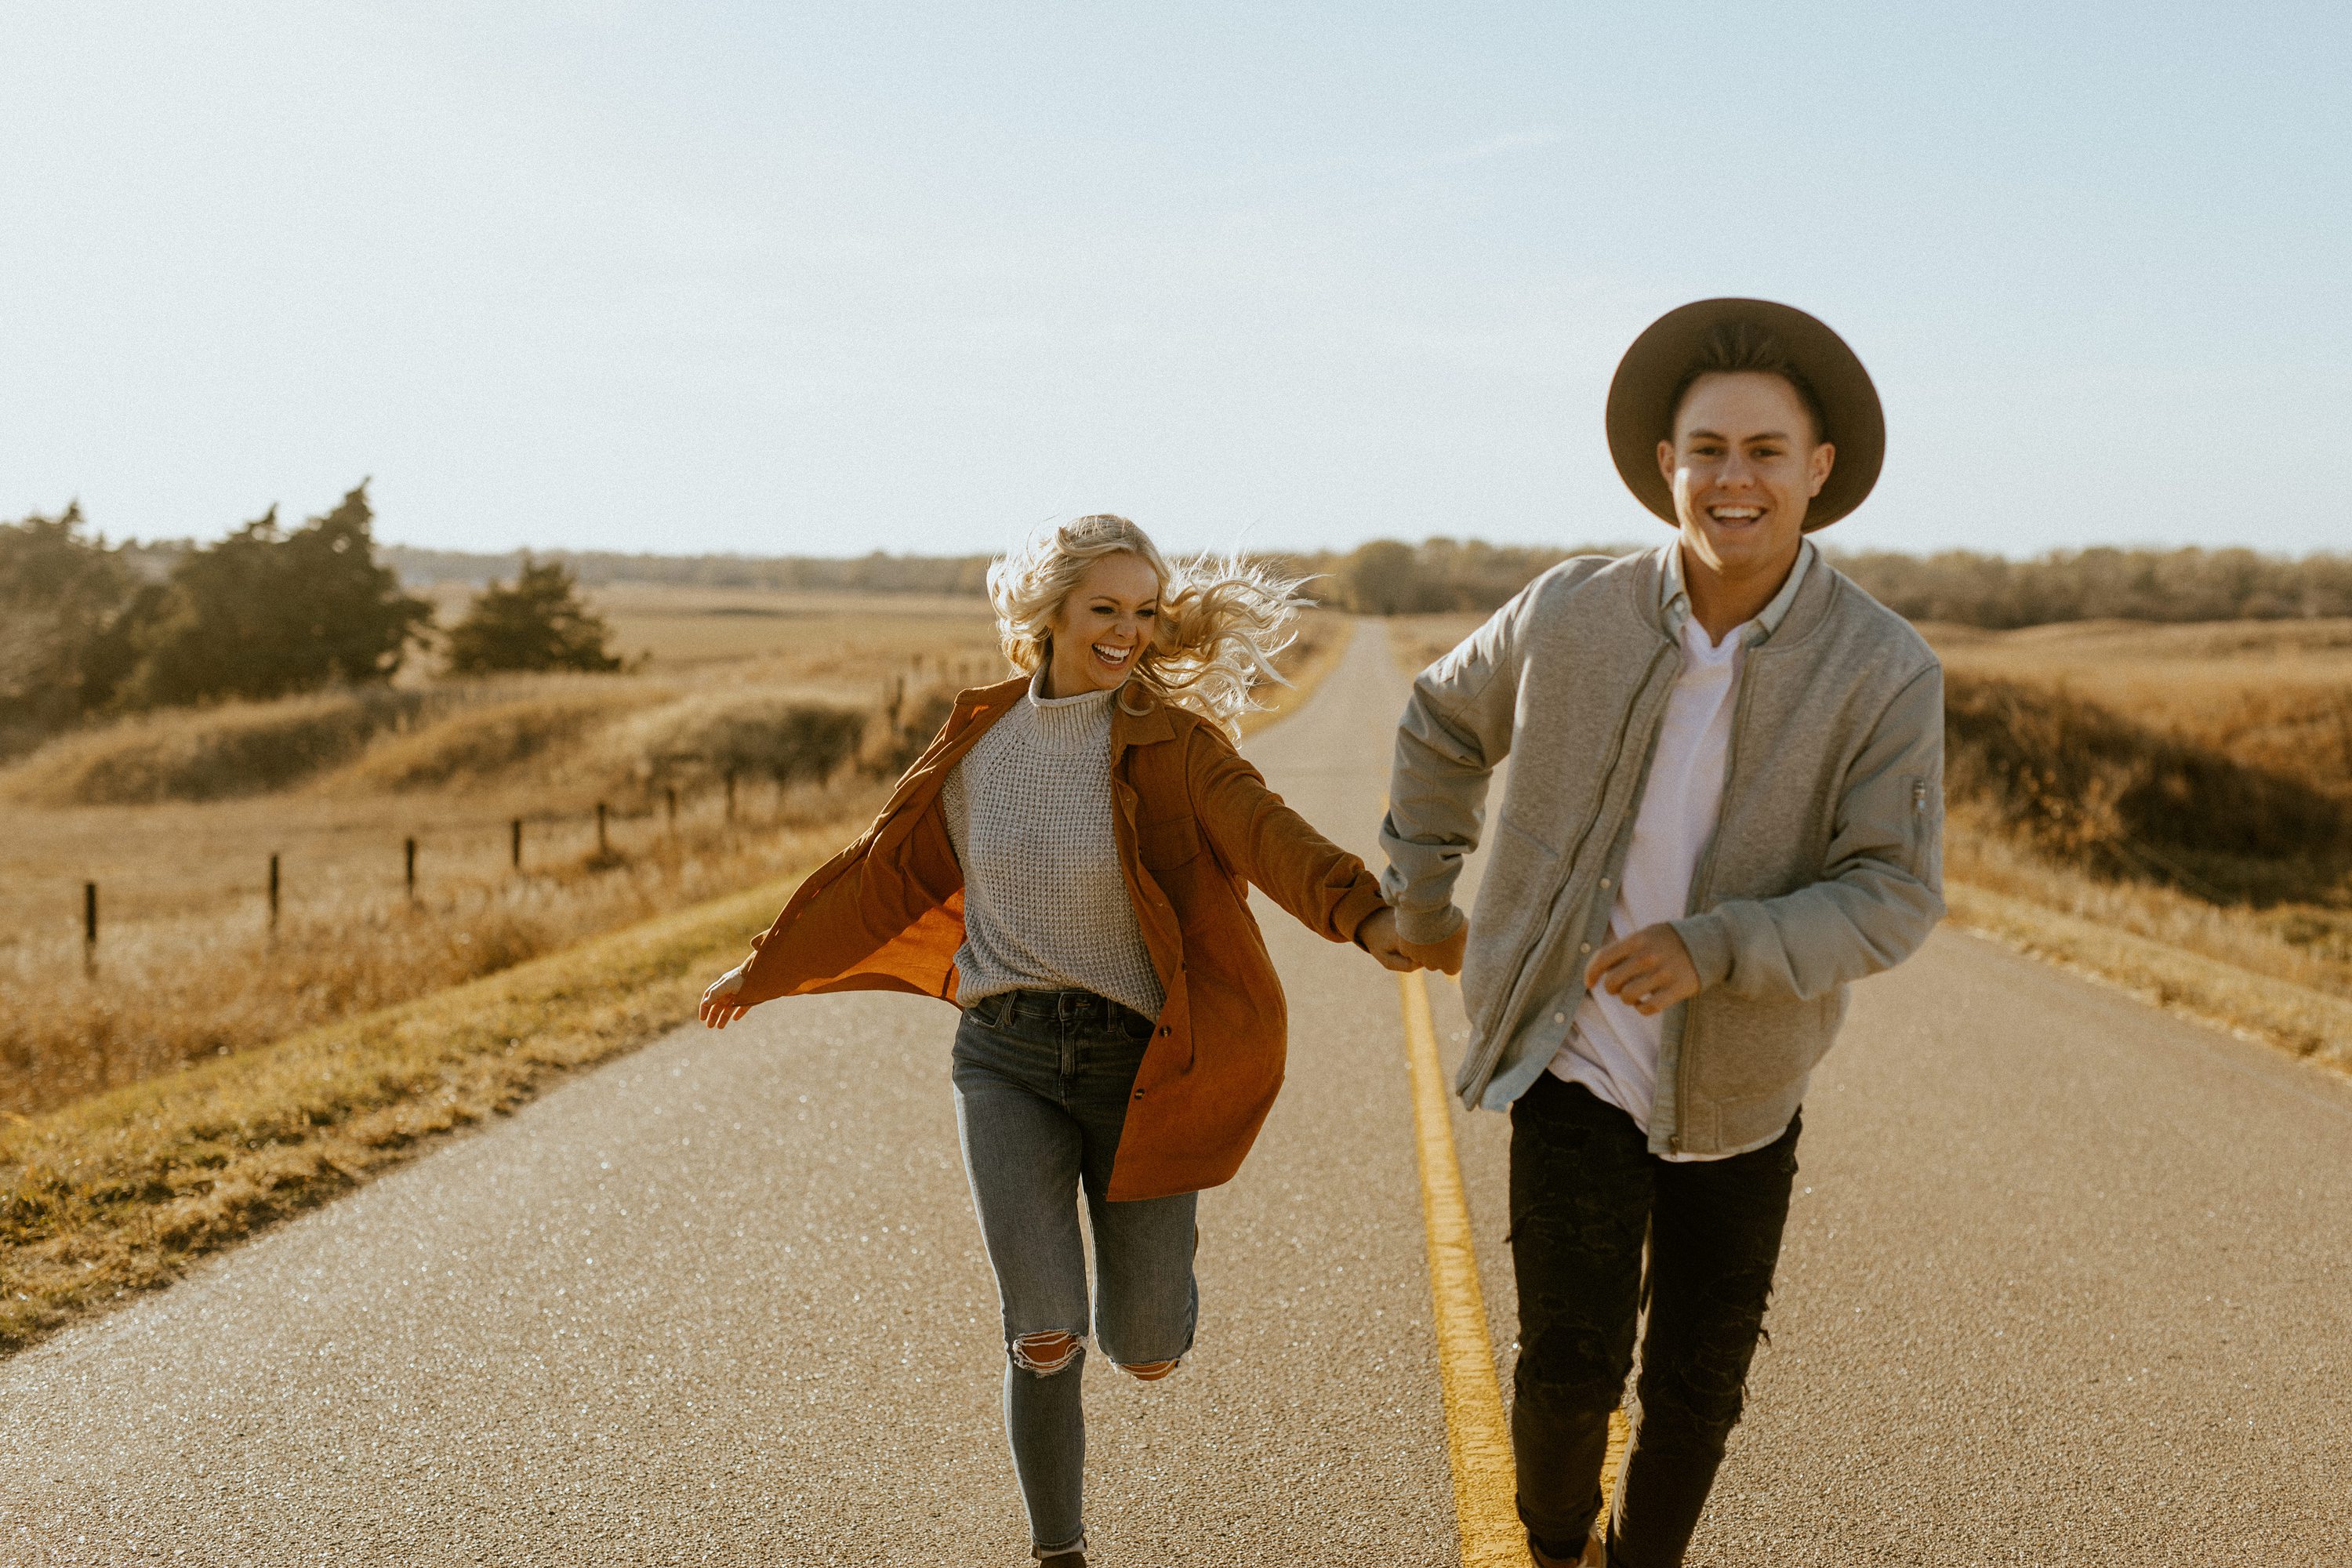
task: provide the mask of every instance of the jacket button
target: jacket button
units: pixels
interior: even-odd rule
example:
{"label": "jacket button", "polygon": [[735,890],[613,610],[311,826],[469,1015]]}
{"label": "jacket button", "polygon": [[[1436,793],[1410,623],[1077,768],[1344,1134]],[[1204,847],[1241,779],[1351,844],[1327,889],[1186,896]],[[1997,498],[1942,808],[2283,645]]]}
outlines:
{"label": "jacket button", "polygon": [[1170,1026],[1162,1026],[1159,1030],[1160,1035],[1163,1037],[1169,1036],[1171,1032]]}
{"label": "jacket button", "polygon": [[1609,878],[1601,878],[1599,884],[1601,889],[1609,889],[1612,886],[1612,881]]}
{"label": "jacket button", "polygon": [[1580,944],[1580,952],[1583,953],[1590,953],[1592,950],[1591,944],[1589,942]]}
{"label": "jacket button", "polygon": [[1132,1098],[1138,1101],[1144,1098],[1144,1090],[1138,1089],[1133,1092]]}
{"label": "jacket button", "polygon": [[1567,1022],[1567,1016],[1565,1013],[1556,1011],[1552,1016],[1552,1021],[1557,1024],[1561,1024]]}

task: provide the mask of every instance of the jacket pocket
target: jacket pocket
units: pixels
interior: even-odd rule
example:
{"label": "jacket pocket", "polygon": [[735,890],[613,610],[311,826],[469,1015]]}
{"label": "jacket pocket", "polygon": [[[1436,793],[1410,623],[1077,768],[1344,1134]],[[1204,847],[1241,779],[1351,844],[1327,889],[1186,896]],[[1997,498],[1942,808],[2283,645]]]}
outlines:
{"label": "jacket pocket", "polygon": [[1911,775],[1904,779],[1905,842],[1912,872],[1934,885],[1940,885],[1944,809],[1940,780],[1922,775]]}

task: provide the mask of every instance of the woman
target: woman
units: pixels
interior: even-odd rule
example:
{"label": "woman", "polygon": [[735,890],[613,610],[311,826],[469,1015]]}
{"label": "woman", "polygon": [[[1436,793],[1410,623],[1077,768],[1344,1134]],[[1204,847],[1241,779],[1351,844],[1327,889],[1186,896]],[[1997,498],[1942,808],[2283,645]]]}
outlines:
{"label": "woman", "polygon": [[1003,1313],[1007,1430],[1038,1559],[1055,1568],[1084,1568],[1081,1379],[1089,1300],[1076,1203],[1083,1190],[1096,1253],[1092,1328],[1102,1353],[1139,1380],[1164,1378],[1191,1349],[1195,1320],[1195,1194],[1233,1176],[1276,1095],[1285,1060],[1284,998],[1245,900],[1250,882],[1327,939],[1358,942],[1391,968],[1408,968],[1374,875],[1287,808],[1234,749],[1235,722],[1296,616],[1295,584],[1234,563],[1171,568],[1140,529],[1120,517],[1095,516],[1041,531],[988,573],[1003,648],[1023,677],[961,696],[947,723],[866,834],[803,884],[748,959],[706,992],[700,1016],[720,1028],[771,997],[866,987],[942,996],[962,1007],[950,1070],[965,1161]]}

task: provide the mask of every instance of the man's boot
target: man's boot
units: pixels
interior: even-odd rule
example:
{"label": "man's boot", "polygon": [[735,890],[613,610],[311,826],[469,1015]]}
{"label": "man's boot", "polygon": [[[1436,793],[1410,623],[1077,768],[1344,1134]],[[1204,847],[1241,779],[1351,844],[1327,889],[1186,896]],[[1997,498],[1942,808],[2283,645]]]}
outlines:
{"label": "man's boot", "polygon": [[1582,1551],[1574,1557],[1557,1556],[1547,1553],[1530,1533],[1528,1540],[1528,1549],[1535,1568],[1606,1568],[1605,1551],[1601,1537],[1597,1531],[1588,1540]]}

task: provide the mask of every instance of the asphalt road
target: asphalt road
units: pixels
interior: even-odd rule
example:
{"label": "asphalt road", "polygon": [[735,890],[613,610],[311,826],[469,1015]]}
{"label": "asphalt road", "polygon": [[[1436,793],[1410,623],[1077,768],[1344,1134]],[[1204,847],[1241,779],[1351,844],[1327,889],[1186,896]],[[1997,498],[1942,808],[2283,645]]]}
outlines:
{"label": "asphalt road", "polygon": [[[996,1311],[957,1156],[945,1065],[953,1014],[912,998],[846,995],[772,1005],[722,1037],[686,1029],[205,1268],[179,1286],[0,1365],[0,1563],[1017,1564],[1026,1543],[999,1426]],[[1958,934],[1940,934],[1910,966],[1866,985],[1809,1102],[1802,1175],[1768,1346],[1694,1564],[2338,1563],[2352,1548],[2352,1092],[2308,1069]],[[1147,1388],[1091,1367],[1091,1531],[1104,1564],[1440,1564],[1456,1552],[1397,1000],[1392,977],[1260,906],[1293,1009],[1291,1081],[1243,1176],[1204,1201],[1201,1342],[1181,1374]],[[1276,785],[1333,837],[1370,851],[1403,680],[1372,624],[1310,703],[1251,745]],[[1512,1304],[1503,1233],[1504,1121],[1456,1114],[1499,1364],[1509,1366]],[[1459,1000],[1436,984],[1441,1039],[1458,1051]]]}

